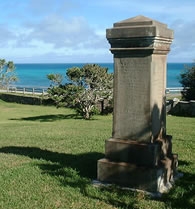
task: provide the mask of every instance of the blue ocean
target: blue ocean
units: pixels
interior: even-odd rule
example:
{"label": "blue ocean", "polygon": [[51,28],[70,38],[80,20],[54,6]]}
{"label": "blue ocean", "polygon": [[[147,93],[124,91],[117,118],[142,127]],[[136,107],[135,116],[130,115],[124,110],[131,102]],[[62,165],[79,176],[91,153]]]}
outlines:
{"label": "blue ocean", "polygon": [[[65,78],[66,72],[66,70],[73,67],[81,67],[86,63],[67,63],[63,64],[63,63],[58,64],[54,63],[53,64],[49,63],[50,64],[16,64],[16,73],[19,79],[19,81],[14,85],[21,87],[26,87],[45,88],[49,87],[50,83],[51,82],[47,79],[47,75],[53,73],[57,73],[62,74]],[[182,86],[179,82],[179,77],[181,73],[185,68],[185,65],[190,66],[193,64],[191,63],[168,63],[167,66],[167,88],[180,87]],[[103,67],[107,67],[109,70],[109,72],[113,72],[113,63],[96,63]],[[66,82],[66,80],[63,81]]]}

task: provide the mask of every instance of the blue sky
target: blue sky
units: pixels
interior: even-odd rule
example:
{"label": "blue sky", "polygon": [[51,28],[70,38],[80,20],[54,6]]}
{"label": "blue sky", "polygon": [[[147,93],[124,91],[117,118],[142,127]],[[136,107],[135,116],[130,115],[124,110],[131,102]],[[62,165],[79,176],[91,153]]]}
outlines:
{"label": "blue sky", "polygon": [[115,22],[121,21],[138,15],[142,15],[167,24],[169,28],[174,29],[174,39],[171,47],[171,51],[168,55],[168,62],[192,62],[195,58],[195,0],[161,0],[161,1],[147,0],[90,0],[0,0],[0,58],[4,58],[7,60],[11,60],[17,63],[47,63],[58,62],[62,63],[73,62],[90,62],[94,63],[101,62],[113,62],[112,54],[109,51],[109,45],[106,39],[106,28],[111,28]]}

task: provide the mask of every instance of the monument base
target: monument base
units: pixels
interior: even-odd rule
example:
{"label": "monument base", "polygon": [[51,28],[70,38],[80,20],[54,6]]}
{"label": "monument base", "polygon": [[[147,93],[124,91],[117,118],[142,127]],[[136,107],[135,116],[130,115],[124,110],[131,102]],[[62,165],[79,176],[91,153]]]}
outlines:
{"label": "monument base", "polygon": [[[161,156],[161,150],[163,150],[164,146],[168,144],[171,145],[171,136],[167,136],[167,138],[161,140],[155,144],[151,143],[139,143],[134,141],[128,140],[110,139],[106,140],[106,145],[105,158],[98,161],[98,172],[97,176],[99,181],[103,183],[110,183],[118,185],[124,187],[128,187],[149,192],[156,193],[163,193],[168,192],[172,185],[177,174],[176,170],[177,164],[177,155],[169,153],[169,156]],[[169,143],[161,142],[163,141],[169,141]],[[170,147],[170,152],[172,151]]]}
{"label": "monument base", "polygon": [[165,173],[163,167],[156,168],[138,167],[135,165],[127,163],[121,162],[114,162],[110,161],[107,159],[100,159],[98,162],[98,181],[102,182],[103,183],[113,183],[120,186],[125,187],[129,187],[135,189],[142,190],[153,193],[163,193],[168,192],[172,185],[171,183],[164,184],[164,177]]}

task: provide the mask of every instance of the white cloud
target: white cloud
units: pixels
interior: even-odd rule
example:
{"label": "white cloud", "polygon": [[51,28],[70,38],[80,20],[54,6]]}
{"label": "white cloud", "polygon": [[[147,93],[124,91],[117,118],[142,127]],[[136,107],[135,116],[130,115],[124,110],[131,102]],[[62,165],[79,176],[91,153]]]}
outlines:
{"label": "white cloud", "polygon": [[180,20],[181,21],[176,21],[173,25],[175,36],[175,44],[183,49],[185,46],[186,50],[192,46],[195,42],[195,20],[189,22],[185,22]]}
{"label": "white cloud", "polygon": [[0,47],[9,46],[9,45],[16,37],[13,31],[12,31],[4,25],[0,25]]}
{"label": "white cloud", "polygon": [[171,55],[170,55],[174,61],[184,61],[191,62],[194,60],[195,56],[195,46],[194,48],[195,42],[195,20],[187,21],[183,21],[185,20],[177,19],[171,26],[171,27],[174,31],[174,38],[172,46]]}
{"label": "white cloud", "polygon": [[56,15],[51,15],[53,16],[49,16],[38,23],[29,23],[24,26],[23,31],[20,28],[19,36],[22,37],[22,43],[18,36],[18,45],[26,43],[27,46],[32,43],[32,40],[36,40],[45,43],[49,44],[53,44],[54,47],[59,48],[70,47],[72,48],[83,47],[91,45],[101,41],[102,37],[95,32],[93,28],[90,27],[87,22],[83,17],[74,17],[68,20],[63,18],[63,17]]}
{"label": "white cloud", "polygon": [[24,62],[31,59],[41,62],[40,59],[45,60],[46,63],[46,56],[49,62],[54,62],[58,61],[62,62],[68,58],[74,62],[73,59],[78,59],[78,62],[82,62],[82,61],[90,58],[97,59],[100,57],[102,57],[104,61],[107,53],[109,56],[109,46],[104,33],[99,31],[96,32],[94,28],[90,27],[87,21],[82,17],[74,17],[70,19],[66,19],[61,16],[57,15],[52,15],[47,17],[36,23],[32,22],[28,22],[17,27],[9,27],[10,31],[6,27],[1,31],[5,31],[3,37],[7,37],[4,35],[9,32],[10,35],[3,41],[4,45],[2,45],[4,53],[4,57],[9,57],[16,62],[22,62],[19,60],[24,59],[23,63]]}

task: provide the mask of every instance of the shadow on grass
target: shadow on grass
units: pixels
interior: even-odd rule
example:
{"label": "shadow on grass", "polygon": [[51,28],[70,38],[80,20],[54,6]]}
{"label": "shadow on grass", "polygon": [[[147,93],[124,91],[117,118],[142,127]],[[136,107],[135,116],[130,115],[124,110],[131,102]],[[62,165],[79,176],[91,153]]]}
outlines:
{"label": "shadow on grass", "polygon": [[179,166],[188,166],[192,164],[191,162],[183,161],[184,160],[179,160]]}
{"label": "shadow on grass", "polygon": [[129,208],[134,208],[133,205],[137,202],[136,198],[128,198],[128,204],[121,200],[124,195],[124,191],[119,190],[115,190],[115,197],[112,196],[114,190],[109,190],[105,188],[89,191],[88,186],[92,183],[91,181],[97,178],[97,161],[105,156],[101,153],[93,152],[80,154],[76,155],[72,154],[68,154],[50,151],[41,149],[37,147],[27,147],[13,146],[4,147],[0,148],[0,153],[15,154],[30,157],[31,159],[35,159],[42,160],[35,165],[39,166],[43,173],[49,174],[49,175],[53,176],[58,179],[63,186],[70,186],[75,188],[79,188],[80,192],[84,195],[90,198],[97,199],[101,201],[104,201],[116,207]]}
{"label": "shadow on grass", "polygon": [[23,121],[21,120],[28,121],[33,121],[48,122],[53,122],[58,120],[71,119],[82,119],[82,117],[77,115],[78,114],[70,114],[66,115],[62,114],[57,114],[53,115],[43,115],[30,117],[26,117],[17,119],[18,118],[12,118],[9,120],[16,120]]}
{"label": "shadow on grass", "polygon": [[[49,162],[56,163],[58,167],[59,166],[64,167],[71,167],[72,169],[76,169],[80,174],[81,176],[89,178],[95,178],[96,174],[96,168],[97,160],[103,157],[103,154],[94,152],[81,154],[77,155],[54,152],[48,150],[44,150],[37,147],[30,147],[10,146],[8,147],[4,147],[0,148],[0,152],[3,153],[9,153],[26,156],[32,158],[32,159],[45,160]],[[88,167],[89,168],[91,169],[89,171]]]}

